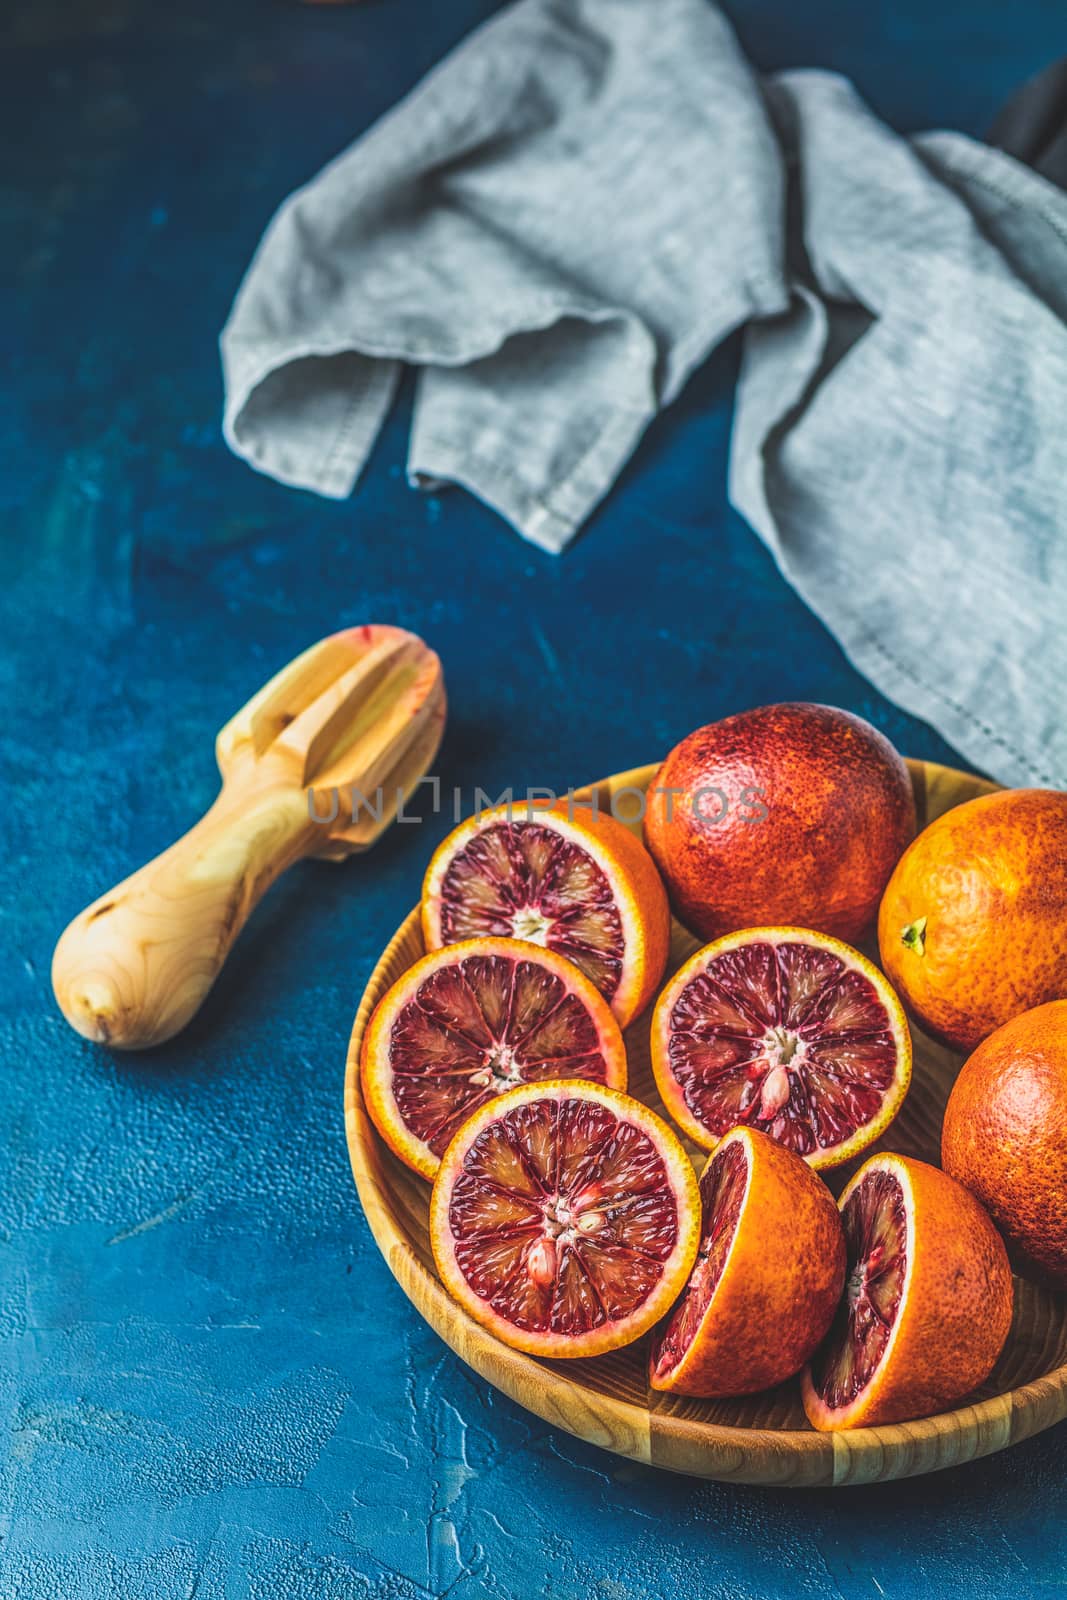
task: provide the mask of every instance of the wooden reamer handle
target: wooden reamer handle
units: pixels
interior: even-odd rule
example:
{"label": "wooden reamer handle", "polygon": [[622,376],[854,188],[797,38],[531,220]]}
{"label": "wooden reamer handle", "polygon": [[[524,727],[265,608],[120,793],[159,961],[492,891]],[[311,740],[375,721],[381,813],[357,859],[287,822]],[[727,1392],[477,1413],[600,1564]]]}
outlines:
{"label": "wooden reamer handle", "polygon": [[287,785],[237,797],[228,796],[225,785],[211,809],[177,842],[80,913],[66,928],[53,954],[52,983],[60,1007],[70,1024],[85,1037],[114,1047],[136,1049],[158,1044],[174,1036],[200,1007],[253,907],[281,872],[318,843],[304,792]]}

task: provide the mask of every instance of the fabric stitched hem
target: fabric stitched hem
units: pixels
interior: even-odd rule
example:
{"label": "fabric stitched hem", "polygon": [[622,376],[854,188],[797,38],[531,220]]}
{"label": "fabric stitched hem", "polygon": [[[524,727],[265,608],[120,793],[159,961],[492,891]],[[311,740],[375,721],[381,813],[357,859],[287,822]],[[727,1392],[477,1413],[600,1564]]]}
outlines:
{"label": "fabric stitched hem", "polygon": [[371,451],[393,399],[400,375],[400,363],[382,362],[371,367],[366,384],[355,394],[338,430],[332,445],[313,477],[322,494],[335,498],[345,498],[350,494]]}
{"label": "fabric stitched hem", "polygon": [[958,174],[978,184],[1007,203],[1041,217],[1051,229],[1067,242],[1067,203],[1061,190],[1040,174],[1023,165],[1007,152],[972,142],[963,135],[943,132],[915,135],[912,141],[920,153],[931,152]]}
{"label": "fabric stitched hem", "polygon": [[1062,772],[1058,781],[1048,767],[1047,755],[1027,753],[1002,736],[965,705],[906,666],[877,638],[864,632],[849,643],[839,637],[843,647],[862,673],[883,688],[888,697],[929,723],[985,773],[1003,782],[1057,787],[1065,780]]}
{"label": "fabric stitched hem", "polygon": [[478,445],[439,433],[425,433],[420,429],[418,400],[409,444],[408,477],[414,488],[422,487],[425,479],[459,484],[497,510],[524,537],[552,554],[559,554],[575,536],[592,511],[613,486],[654,416],[672,399],[696,366],[753,315],[774,315],[789,299],[781,284],[766,276],[752,280],[737,292],[724,296],[714,313],[679,346],[685,360],[668,402],[652,400],[648,408],[617,411],[605,424],[565,478],[540,490],[534,489],[499,459],[481,452]]}
{"label": "fabric stitched hem", "polygon": [[1047,753],[1020,748],[981,719],[974,711],[898,658],[885,643],[852,618],[838,614],[831,619],[810,587],[800,585],[789,571],[782,552],[756,529],[763,543],[768,546],[783,576],[831,633],[855,667],[888,698],[932,726],[982,772],[1003,783],[1060,787],[1067,779],[1067,761],[1057,777],[1053,770],[1058,760]]}
{"label": "fabric stitched hem", "polygon": [[619,413],[608,422],[568,477],[542,494],[535,491],[502,461],[480,454],[477,447],[442,435],[417,435],[413,431],[407,471],[414,487],[424,487],[422,480],[444,481],[463,487],[497,511],[524,537],[550,554],[559,554],[611,487],[655,413]]}
{"label": "fabric stitched hem", "polygon": [[[313,459],[297,459],[287,438],[283,435],[276,443],[271,432],[243,422],[244,403],[224,420],[223,433],[230,448],[253,469],[289,487],[310,491],[336,500],[349,497],[368,458],[394,398],[401,371],[401,363],[389,361],[371,365],[364,381],[354,388],[333,430],[319,441],[320,448]],[[245,400],[256,391],[254,385]]]}

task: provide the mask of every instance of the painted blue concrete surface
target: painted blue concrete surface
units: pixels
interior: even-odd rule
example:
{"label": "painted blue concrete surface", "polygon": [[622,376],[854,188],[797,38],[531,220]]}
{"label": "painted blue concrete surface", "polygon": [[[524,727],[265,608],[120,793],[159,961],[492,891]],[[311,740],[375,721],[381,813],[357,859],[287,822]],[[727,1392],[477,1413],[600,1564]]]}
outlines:
{"label": "painted blue concrete surface", "polygon": [[[664,1600],[775,1596],[1050,1595],[1065,1569],[1063,1429],[968,1469],[877,1490],[789,1495],[686,1481],[624,1463],[542,1425],[471,1376],[410,1310],[368,1238],[348,1173],[340,1110],[344,1041],[375,954],[411,903],[444,818],[394,832],[366,859],[297,869],[263,904],[198,1022],[170,1048],[123,1058],[76,1040],[53,1009],[47,973],[55,936],[79,907],[186,827],[214,795],[213,730],[279,663],[320,634],[365,619],[403,622],[430,638],[446,661],[453,713],[439,769],[447,785],[568,784],[653,758],[701,720],[787,695],[832,700],[869,716],[912,754],[952,758],[939,738],[871,692],[724,502],[724,469],[736,348],[718,354],[653,432],[581,542],[561,561],[539,555],[461,492],[420,499],[402,481],[407,415],[402,399],[351,502],[331,505],[258,479],[222,447],[216,336],[245,263],[276,203],[408,88],[493,3],[396,0],[321,11],[267,0],[26,1],[3,19],[3,271],[11,292],[0,327],[0,625],[3,641],[0,1061],[0,1413],[5,1433],[0,1600],[474,1600]],[[1051,0],[931,6],[926,0],[735,0],[731,11],[758,62],[840,66],[898,126],[953,125],[979,132],[1003,95],[1062,46],[1062,9]]]}

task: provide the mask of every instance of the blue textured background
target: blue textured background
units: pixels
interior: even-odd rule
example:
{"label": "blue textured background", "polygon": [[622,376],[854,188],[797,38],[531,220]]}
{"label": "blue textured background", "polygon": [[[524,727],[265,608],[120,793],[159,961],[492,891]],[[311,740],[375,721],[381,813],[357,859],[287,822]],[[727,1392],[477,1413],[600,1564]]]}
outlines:
{"label": "blue textured background", "polygon": [[[243,268],[274,206],[409,87],[468,27],[495,8],[490,0],[383,0],[354,9],[313,10],[260,0],[25,2],[3,23],[3,272],[14,288],[0,325],[0,622],[3,632],[0,1087],[0,1410],[6,1435],[1,1600],[381,1600],[405,1597],[644,1597],[1049,1595],[1066,1565],[1061,1428],[1009,1453],[933,1479],[851,1492],[788,1494],[695,1483],[629,1465],[545,1427],[473,1378],[410,1310],[370,1242],[349,1177],[341,1123],[342,1065],[351,1016],[375,955],[411,902],[443,821],[395,831],[365,859],[296,869],[264,903],[197,1023],[172,1047],[119,1058],[75,1039],[53,1008],[47,973],[54,938],[79,907],[186,827],[214,795],[213,731],[273,669],[322,633],[364,619],[401,622],[425,634],[445,658],[453,712],[439,770],[447,783],[566,785],[654,758],[698,722],[774,697],[821,697],[867,714],[911,754],[952,759],[940,739],[871,692],[723,500],[734,345],[717,355],[657,427],[581,542],[559,562],[538,554],[460,492],[422,500],[403,485],[406,404],[395,412],[351,502],[325,504],[257,478],[222,448],[216,336]],[[735,0],[730,9],[758,63],[838,66],[900,127],[951,124],[979,133],[1005,93],[1062,46],[1060,0],[934,5],[927,0]]]}

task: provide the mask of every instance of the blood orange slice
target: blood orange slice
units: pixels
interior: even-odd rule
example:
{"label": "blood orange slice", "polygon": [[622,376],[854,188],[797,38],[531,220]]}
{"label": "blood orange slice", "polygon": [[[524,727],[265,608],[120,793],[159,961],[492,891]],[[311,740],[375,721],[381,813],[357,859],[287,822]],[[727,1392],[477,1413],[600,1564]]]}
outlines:
{"label": "blood orange slice", "polygon": [[705,1398],[749,1394],[772,1386],[795,1374],[808,1360],[830,1327],[844,1281],[845,1247],[836,1205],[827,1187],[801,1158],[751,1128],[736,1128],[724,1138],[706,1164],[700,1180],[703,1220],[698,1259],[685,1291],[655,1339],[650,1365],[651,1387]]}
{"label": "blood orange slice", "polygon": [[455,1299],[483,1326],[514,1348],[551,1357],[592,1356],[633,1342],[662,1316],[684,1285],[696,1255],[699,1236],[699,1193],[693,1169],[678,1139],[657,1115],[632,1098],[592,1083],[558,1081],[522,1086],[481,1107],[462,1127],[447,1149],[434,1184],[430,1215],[431,1242],[439,1276]]}
{"label": "blood orange slice", "polygon": [[419,959],[385,995],[368,1024],[361,1055],[361,1079],[366,1109],[386,1143],[412,1168],[431,1179],[453,1134],[478,1107],[511,1087],[534,1079],[587,1078],[624,1090],[627,1080],[626,1055],[619,1027],[602,995],[573,964],[553,952],[512,939],[478,939],[453,945]]}
{"label": "blood orange slice", "polygon": [[659,1090],[671,1115],[696,1142],[711,1150],[733,1126],[745,1124],[764,1132],[818,1169],[834,1167],[866,1149],[897,1113],[911,1078],[911,1043],[902,1007],[883,974],[859,952],[829,936],[798,928],[761,928],[731,934],[696,953],[671,980],[658,1000],[652,1024],[652,1062]]}
{"label": "blood orange slice", "polygon": [[839,1201],[849,1261],[845,1290],[827,1340],[802,1377],[804,1410],[813,1426],[822,1431],[918,1419],[957,1403],[989,1376],[1008,1334],[1012,1317],[1012,1281],[1005,1246],[978,1201],[953,1178],[926,1163],[893,1154],[873,1156],[850,1181]]}
{"label": "blood orange slice", "polygon": [[430,950],[475,936],[515,936],[558,952],[577,964],[609,1002],[623,1028],[646,1006],[662,977],[670,949],[670,916],[666,893],[652,859],[637,838],[611,816],[581,805],[500,806],[467,820],[442,842],[432,859],[423,885],[422,914],[425,943]]}

